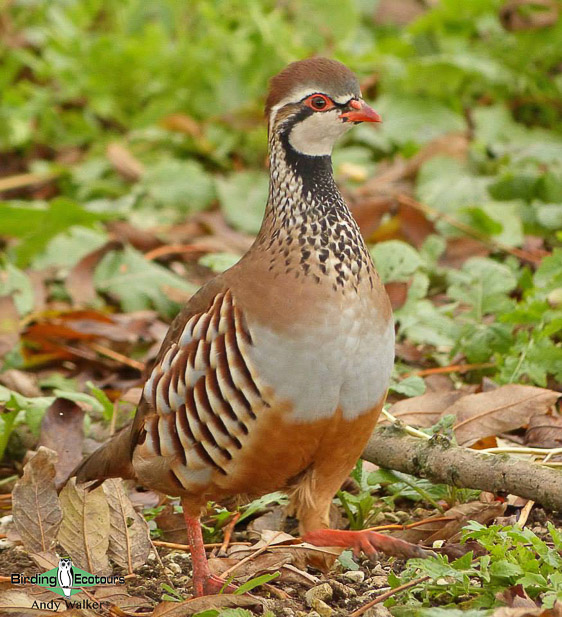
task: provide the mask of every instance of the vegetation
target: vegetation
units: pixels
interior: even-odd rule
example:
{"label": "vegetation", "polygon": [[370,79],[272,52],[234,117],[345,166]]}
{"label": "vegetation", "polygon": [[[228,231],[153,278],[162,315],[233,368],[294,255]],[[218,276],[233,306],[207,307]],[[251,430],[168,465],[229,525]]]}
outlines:
{"label": "vegetation", "polygon": [[[191,0],[0,0],[0,232],[4,248],[0,261],[0,349],[3,374],[15,369],[36,380],[31,392],[0,378],[0,453],[13,475],[13,466],[39,434],[44,413],[57,397],[77,402],[87,411],[86,428],[124,423],[134,410],[122,398],[151,359],[164,327],[198,286],[239,259],[259,227],[267,194],[267,135],[262,112],[267,80],[288,62],[316,53],[346,62],[361,78],[364,96],[384,118],[381,127],[357,126],[334,153],[335,174],[355,212],[394,304],[399,347],[390,400],[424,394],[427,374],[444,371],[453,389],[520,383],[559,390],[562,377],[562,8],[559,0],[427,0]],[[526,595],[549,609],[562,595],[559,529],[549,525],[550,538],[538,537],[530,529],[469,524],[463,535],[486,549],[483,556],[410,561],[403,572],[388,579],[392,586],[429,576],[387,602],[395,615],[436,613],[457,604],[480,614],[509,602],[500,593],[520,584]],[[374,524],[401,499],[443,509],[462,500],[459,492],[381,470],[369,480],[359,466],[353,474],[359,490],[339,493],[338,500],[353,529]],[[225,524],[231,512],[220,509],[209,525],[209,537]],[[282,497],[278,495],[246,510],[241,521]],[[221,615],[246,615],[241,607]],[[357,567],[348,555],[341,562]]]}

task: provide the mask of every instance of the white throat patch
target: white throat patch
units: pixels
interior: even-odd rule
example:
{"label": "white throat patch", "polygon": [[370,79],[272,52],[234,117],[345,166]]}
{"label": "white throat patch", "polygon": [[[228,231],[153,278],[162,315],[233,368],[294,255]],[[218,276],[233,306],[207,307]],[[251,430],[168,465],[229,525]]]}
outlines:
{"label": "white throat patch", "polygon": [[340,113],[340,109],[334,109],[326,112],[318,112],[297,123],[292,129],[289,135],[289,142],[296,151],[309,156],[320,156],[331,155],[333,147],[338,138],[347,132],[354,124],[345,122],[339,118]]}

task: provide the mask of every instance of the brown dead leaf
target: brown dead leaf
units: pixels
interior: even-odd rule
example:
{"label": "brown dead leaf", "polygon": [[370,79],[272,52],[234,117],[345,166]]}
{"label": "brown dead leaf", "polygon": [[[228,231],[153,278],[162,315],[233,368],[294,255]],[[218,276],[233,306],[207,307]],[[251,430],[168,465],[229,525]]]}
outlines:
{"label": "brown dead leaf", "polygon": [[63,515],[55,487],[55,467],[57,456],[55,452],[41,446],[35,456],[25,465],[23,476],[15,485],[12,496],[14,524],[27,551],[31,553],[49,552],[55,544]]}
{"label": "brown dead leaf", "polygon": [[9,369],[0,374],[0,383],[8,388],[21,394],[27,397],[38,397],[42,395],[41,391],[37,384],[37,376],[34,374],[18,370],[19,369]]}
{"label": "brown dead leaf", "polygon": [[128,570],[129,574],[133,574],[133,570],[145,563],[151,548],[148,526],[145,519],[139,513],[135,511],[131,502],[123,488],[123,483],[121,479],[111,479],[105,481],[102,486],[109,506],[110,523],[109,542],[109,556],[115,563]]}
{"label": "brown dead leaf", "polygon": [[506,504],[496,501],[486,503],[479,501],[473,501],[452,507],[443,515],[438,515],[430,518],[422,525],[392,534],[392,535],[416,544],[423,543],[430,546],[437,540],[448,540],[455,543],[460,537],[460,530],[469,520],[475,520],[483,524],[487,524],[505,512]]}
{"label": "brown dead leaf", "polygon": [[146,609],[150,607],[151,605],[150,601],[143,597],[133,596],[129,595],[126,587],[122,585],[116,585],[114,586],[104,586],[96,588],[94,592],[95,597],[98,602],[106,602],[125,610],[130,610],[142,608]]}
{"label": "brown dead leaf", "polygon": [[530,608],[534,609],[538,607],[535,602],[530,598],[521,584],[515,585],[495,594],[496,599],[506,604],[507,607],[514,608]]}
{"label": "brown dead leaf", "polygon": [[560,9],[558,2],[555,0],[510,0],[501,7],[499,14],[500,20],[505,29],[509,31],[516,31],[535,30],[548,27],[554,25],[558,20]]}
{"label": "brown dead leaf", "polygon": [[168,130],[183,133],[196,138],[200,137],[202,133],[200,126],[191,116],[183,113],[174,113],[166,116],[161,120],[161,125]]}
{"label": "brown dead leaf", "polygon": [[[463,397],[463,392],[459,391],[448,391],[444,392],[428,392],[425,394],[400,401],[396,403],[389,408],[389,412],[397,418],[406,424],[423,428],[427,428],[433,426],[439,419],[442,415],[446,415],[453,404],[458,400]],[[382,417],[378,424],[383,424],[389,421]]]}
{"label": "brown dead leaf", "polygon": [[107,158],[115,169],[125,180],[132,181],[137,181],[145,174],[145,166],[122,144],[115,142],[108,144],[106,151]]}
{"label": "brown dead leaf", "polygon": [[456,416],[457,420],[454,426],[455,434],[459,445],[470,446],[478,440],[485,437],[497,435],[508,431],[517,429],[527,424],[533,415],[542,414],[558,400],[560,393],[555,391],[536,387],[514,384],[510,384],[488,392],[467,395],[460,399],[449,408],[447,412]]}
{"label": "brown dead leaf", "polygon": [[146,229],[142,229],[134,225],[127,221],[121,220],[113,220],[105,223],[108,230],[122,245],[130,244],[135,248],[143,253],[154,249],[162,244],[154,231]]}
{"label": "brown dead leaf", "polygon": [[256,598],[243,595],[221,594],[190,599],[179,603],[173,602],[163,602],[155,607],[152,617],[189,617],[197,613],[222,608],[239,608],[256,609],[262,607],[261,601]]}
{"label": "brown dead leaf", "polygon": [[98,264],[107,253],[122,246],[121,241],[111,240],[99,248],[85,255],[70,271],[65,283],[65,287],[69,294],[75,306],[84,306],[93,303],[97,297],[93,281],[95,269]]}
{"label": "brown dead leaf", "polygon": [[264,530],[261,534],[261,539],[255,544],[250,547],[244,546],[232,546],[229,553],[229,557],[243,558],[252,554],[267,545],[268,547],[267,552],[280,552],[288,554],[292,557],[292,564],[303,571],[307,566],[311,566],[325,572],[329,570],[343,550],[343,548],[337,547],[317,547],[307,543],[301,542],[297,542],[294,537],[283,532],[268,530]]}
{"label": "brown dead leaf", "polygon": [[394,0],[382,0],[375,5],[376,9],[374,15],[374,22],[377,24],[405,26],[423,14],[427,9],[424,4],[420,3],[415,0],[401,0],[399,3]]}
{"label": "brown dead leaf", "polygon": [[535,606],[534,608],[530,607],[502,607],[495,610],[490,617],[562,617],[562,602],[556,601],[552,609],[547,609]]}
{"label": "brown dead leaf", "polygon": [[283,529],[287,516],[287,511],[286,507],[277,505],[278,506],[272,506],[263,514],[252,520],[247,526],[247,532],[254,532],[259,535],[260,535],[263,530],[268,529],[277,531]]}
{"label": "brown dead leaf", "polygon": [[88,492],[81,484],[77,486],[74,478],[71,478],[59,495],[64,514],[58,537],[58,541],[72,559],[73,563],[78,567],[94,574],[104,575],[110,572],[108,557],[110,526],[109,506],[102,487]]}
{"label": "brown dead leaf", "polygon": [[440,265],[452,268],[460,268],[468,258],[476,256],[488,256],[490,253],[490,249],[480,241],[470,237],[464,236],[449,238],[447,241],[447,247],[445,252],[438,261]]}
{"label": "brown dead leaf", "polygon": [[[283,566],[293,561],[292,555],[288,553],[275,551],[275,553],[263,553],[254,559],[243,564],[233,572],[234,579],[239,582],[244,582],[256,576],[267,573],[273,573],[280,570]],[[209,558],[209,566],[213,574],[220,576],[229,569],[240,561],[239,559],[229,558]]]}
{"label": "brown dead leaf", "polygon": [[[65,608],[65,604],[61,597],[49,591],[39,588],[12,588],[0,592],[0,604],[2,617],[50,617],[54,614],[60,615]],[[47,609],[32,608],[35,602],[45,602],[51,608]],[[39,593],[35,592],[40,589]]]}
{"label": "brown dead leaf", "polygon": [[538,414],[531,417],[524,440],[525,445],[532,447],[557,448],[562,446],[562,416],[558,415]]}
{"label": "brown dead leaf", "polygon": [[56,398],[46,411],[41,423],[41,430],[39,440],[39,446],[44,446],[57,453],[58,459],[55,466],[56,470],[55,483],[57,488],[62,486],[72,471],[82,459],[82,448],[84,437],[83,428],[84,412],[82,408],[74,402],[64,398]]}
{"label": "brown dead leaf", "polygon": [[0,296],[0,357],[2,357],[8,352],[18,345],[19,338],[19,315],[13,297],[9,296]]}
{"label": "brown dead leaf", "polygon": [[[428,392],[423,395],[399,401],[390,407],[389,412],[404,423],[424,428],[430,427],[442,417],[449,414],[456,416],[457,420],[454,426],[455,434],[459,445],[471,446],[480,441],[527,425],[532,417],[537,414],[542,414],[558,400],[560,393],[552,390],[523,385],[512,384],[477,394],[468,394],[462,391],[440,392]],[[486,445],[487,441],[482,441],[481,445]],[[389,421],[382,419],[381,424]]]}
{"label": "brown dead leaf", "polygon": [[29,556],[34,562],[38,567],[45,571],[58,567],[59,562],[59,558],[56,553],[53,548],[53,550],[45,552],[33,553],[29,553]]}
{"label": "brown dead leaf", "polygon": [[409,282],[387,282],[385,286],[386,291],[391,303],[392,309],[397,310],[405,304],[407,297],[410,284]]}
{"label": "brown dead leaf", "polygon": [[398,215],[401,224],[400,227],[405,239],[419,249],[429,234],[435,233],[435,227],[433,223],[427,219],[423,213],[407,204],[401,203],[399,207]]}
{"label": "brown dead leaf", "polygon": [[306,571],[298,568],[291,564],[286,564],[280,569],[281,575],[278,580],[287,583],[296,583],[309,588],[319,584],[321,580],[317,577],[312,575]]}
{"label": "brown dead leaf", "polygon": [[158,515],[154,519],[158,527],[162,532],[162,540],[169,542],[183,544],[187,543],[187,533],[184,519],[182,514],[176,512],[171,504],[167,504]]}

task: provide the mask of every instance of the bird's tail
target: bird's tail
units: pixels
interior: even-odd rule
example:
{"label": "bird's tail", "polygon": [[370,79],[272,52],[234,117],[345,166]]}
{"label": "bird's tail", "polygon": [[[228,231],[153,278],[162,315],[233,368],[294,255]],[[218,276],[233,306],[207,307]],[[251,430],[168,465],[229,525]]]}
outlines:
{"label": "bird's tail", "polygon": [[82,483],[97,479],[99,485],[105,479],[117,477],[126,478],[135,478],[131,458],[131,432],[132,428],[130,424],[117,433],[109,440],[78,465],[71,474],[71,477],[76,476],[77,483]]}

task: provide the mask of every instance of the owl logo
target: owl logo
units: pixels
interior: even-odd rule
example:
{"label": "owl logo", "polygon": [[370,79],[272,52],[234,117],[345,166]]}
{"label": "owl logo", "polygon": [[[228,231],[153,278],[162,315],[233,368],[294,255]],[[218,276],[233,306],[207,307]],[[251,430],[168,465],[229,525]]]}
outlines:
{"label": "owl logo", "polygon": [[66,598],[70,598],[72,590],[73,584],[73,573],[72,569],[73,565],[70,558],[61,558],[59,561],[57,576],[59,586],[62,590]]}

